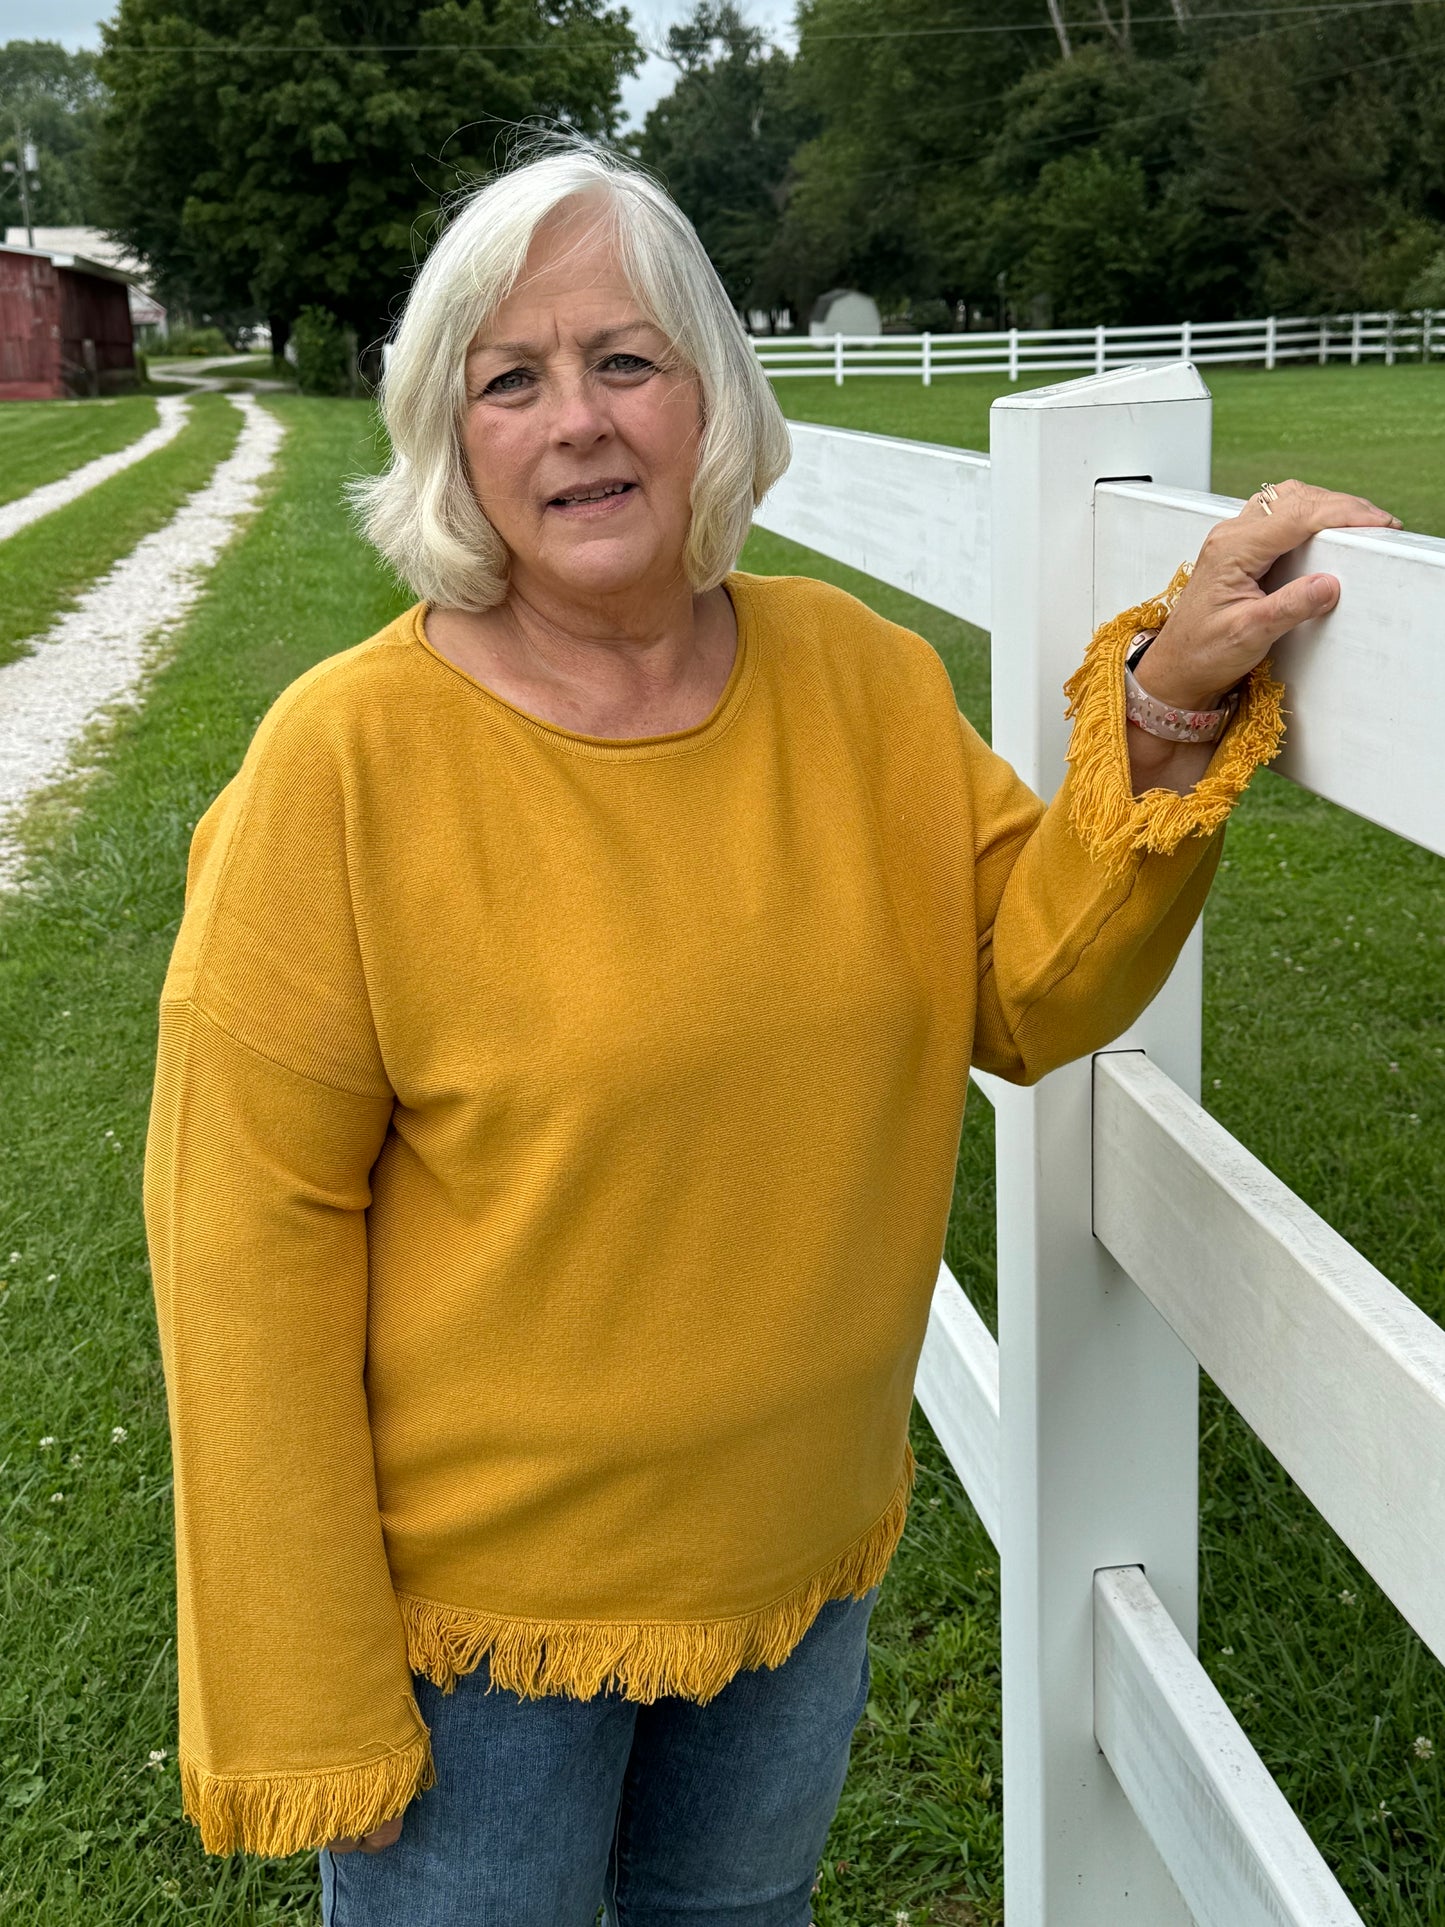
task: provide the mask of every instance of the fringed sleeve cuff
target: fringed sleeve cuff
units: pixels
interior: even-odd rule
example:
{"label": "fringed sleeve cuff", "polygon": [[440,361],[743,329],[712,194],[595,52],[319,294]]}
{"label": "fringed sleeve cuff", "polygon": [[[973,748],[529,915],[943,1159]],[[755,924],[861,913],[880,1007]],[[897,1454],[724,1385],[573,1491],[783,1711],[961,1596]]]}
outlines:
{"label": "fringed sleeve cuff", "polygon": [[183,1812],[199,1827],[203,1849],[212,1854],[246,1853],[277,1858],[319,1848],[339,1837],[361,1838],[404,1810],[416,1795],[436,1784],[428,1732],[423,1728],[414,1741],[363,1764],[298,1773],[224,1775],[207,1772],[183,1752],[180,1757]]}
{"label": "fringed sleeve cuff", "polygon": [[1081,666],[1064,686],[1074,727],[1067,756],[1072,768],[1070,825],[1092,857],[1112,876],[1127,873],[1137,855],[1171,854],[1188,835],[1211,836],[1224,823],[1255,769],[1278,755],[1283,730],[1282,685],[1271,678],[1269,660],[1260,663],[1245,680],[1238,705],[1203,776],[1186,795],[1159,787],[1134,795],[1125,716],[1124,658],[1139,630],[1161,628],[1189,577],[1191,565],[1184,563],[1163,593],[1119,614],[1096,630]]}

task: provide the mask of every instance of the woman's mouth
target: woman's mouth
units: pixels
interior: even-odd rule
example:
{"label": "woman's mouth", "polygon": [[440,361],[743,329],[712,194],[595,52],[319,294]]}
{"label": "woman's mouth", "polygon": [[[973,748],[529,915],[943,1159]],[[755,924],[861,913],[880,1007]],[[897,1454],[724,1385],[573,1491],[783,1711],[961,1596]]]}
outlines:
{"label": "woman's mouth", "polygon": [[548,508],[575,518],[590,518],[615,512],[631,495],[637,492],[637,484],[623,480],[609,480],[568,490],[552,498],[547,504]]}

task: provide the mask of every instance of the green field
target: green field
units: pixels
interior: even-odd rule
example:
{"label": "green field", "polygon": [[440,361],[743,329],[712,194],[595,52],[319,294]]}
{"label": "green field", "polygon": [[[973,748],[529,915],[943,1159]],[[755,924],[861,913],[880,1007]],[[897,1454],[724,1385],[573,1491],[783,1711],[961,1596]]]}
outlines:
{"label": "green field", "polygon": [[126,446],[157,425],[156,403],[150,396],[142,395],[87,402],[7,402],[0,409],[0,505],[15,500],[40,486],[63,477],[90,460]]}
{"label": "green field", "polygon": [[[10,1127],[0,1145],[0,1556],[5,1604],[0,1642],[0,1922],[76,1927],[317,1920],[315,1856],[274,1863],[206,1858],[180,1814],[174,1759],[175,1682],[167,1428],[138,1201],[157,994],[178,917],[190,826],[238,764],[256,721],[277,690],[314,660],[373,632],[402,602],[352,534],[338,500],[339,479],[375,460],[375,436],[364,404],[275,400],[290,430],[276,487],[252,530],[225,555],[140,713],[116,725],[104,776],[86,789],[84,813],[39,816],[33,888],[0,906],[0,1061]],[[1441,1029],[1445,886],[1442,864],[1264,774],[1239,810],[1207,917],[1206,1098],[1220,1118],[1437,1318],[1444,1318],[1445,1037]],[[1204,1659],[1371,1923],[1445,1922],[1445,1872],[1439,1833],[1445,1678],[1242,1425],[1210,1394],[1204,1432]],[[909,1527],[874,1618],[874,1690],[815,1900],[817,1927],[960,1927],[1002,1920],[996,1558],[920,1416],[914,1417],[920,1476]],[[1218,400],[1219,486],[1236,494],[1289,471],[1377,495],[1415,527],[1445,533],[1445,368],[1212,376]],[[791,413],[984,447],[992,385],[973,377],[924,391],[905,381],[778,384]],[[750,540],[744,567],[806,570],[850,586],[936,643],[974,720],[987,723],[988,651],[977,631],[761,532]],[[947,1256],[961,1280],[990,1314],[993,1240],[990,1113],[975,1101],[966,1128]]]}

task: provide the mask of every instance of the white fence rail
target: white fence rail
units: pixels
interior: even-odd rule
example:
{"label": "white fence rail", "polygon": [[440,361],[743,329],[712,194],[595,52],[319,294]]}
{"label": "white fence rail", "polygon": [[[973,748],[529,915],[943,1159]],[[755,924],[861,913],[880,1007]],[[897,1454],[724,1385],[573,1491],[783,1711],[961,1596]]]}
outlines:
{"label": "white fence rail", "polygon": [[[1358,1927],[1358,1917],[1194,1656],[1197,1597],[1197,1389],[1200,1360],[1434,1651],[1445,1659],[1445,1334],[1202,1111],[1198,1103],[1201,976],[1197,931],[1163,992],[1113,1049],[1022,1090],[981,1078],[998,1122],[999,1344],[944,1267],[940,1272],[915,1391],[1002,1556],[1005,1878],[1010,1927],[1188,1927]],[[1059,689],[1095,623],[1158,588],[1234,501],[1207,493],[1211,402],[1195,370],[1179,362],[1009,395],[992,407],[992,457],[795,423],[796,466],[759,509],[758,522],[992,630],[995,745],[1044,794],[1060,781],[1068,730]],[[1334,532],[1287,559],[1280,573],[1327,568],[1343,582],[1338,612],[1298,629],[1276,652],[1291,691],[1288,775],[1434,851],[1445,851],[1445,811],[1427,721],[1445,712],[1445,542],[1411,534]]]}
{"label": "white fence rail", "polygon": [[1426,309],[1308,317],[1275,317],[1238,321],[1106,326],[936,334],[754,336],[754,348],[770,377],[829,376],[839,385],[850,375],[906,375],[930,385],[934,377],[967,372],[1006,373],[1012,381],[1027,373],[1085,370],[1098,374],[1120,367],[1176,360],[1197,364],[1315,362],[1382,360],[1389,366],[1400,360],[1426,361],[1445,354],[1445,312]]}

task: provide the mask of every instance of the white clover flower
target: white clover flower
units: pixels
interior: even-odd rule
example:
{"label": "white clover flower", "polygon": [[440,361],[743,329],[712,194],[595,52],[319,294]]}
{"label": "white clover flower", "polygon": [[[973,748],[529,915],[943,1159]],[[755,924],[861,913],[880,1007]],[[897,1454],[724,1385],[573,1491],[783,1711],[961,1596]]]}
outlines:
{"label": "white clover flower", "polygon": [[112,1443],[123,1443],[128,1437],[127,1429],[121,1425],[117,1425],[112,1428],[111,1435],[111,1439]]}
{"label": "white clover flower", "polygon": [[1357,1595],[1353,1590],[1345,1589],[1339,1593],[1339,1600],[1341,1604],[1348,1606],[1354,1605],[1357,1601]]}
{"label": "white clover flower", "polygon": [[149,1754],[146,1764],[149,1769],[162,1769],[168,1754],[164,1748],[159,1750],[152,1750]]}
{"label": "white clover flower", "polygon": [[68,1458],[67,1464],[72,1467],[77,1467],[81,1465],[83,1461],[83,1455],[79,1449],[72,1451]]}
{"label": "white clover flower", "polygon": [[57,1442],[55,1437],[50,1434],[41,1438],[38,1442],[39,1448],[43,1449],[47,1449],[54,1446]]}
{"label": "white clover flower", "polygon": [[1434,1748],[1432,1739],[1425,1735],[1419,1735],[1413,1740],[1412,1751],[1417,1759],[1427,1760],[1434,1757]]}
{"label": "white clover flower", "polygon": [[60,1491],[52,1493],[50,1502],[53,1504],[62,1504],[65,1500],[65,1494]]}

